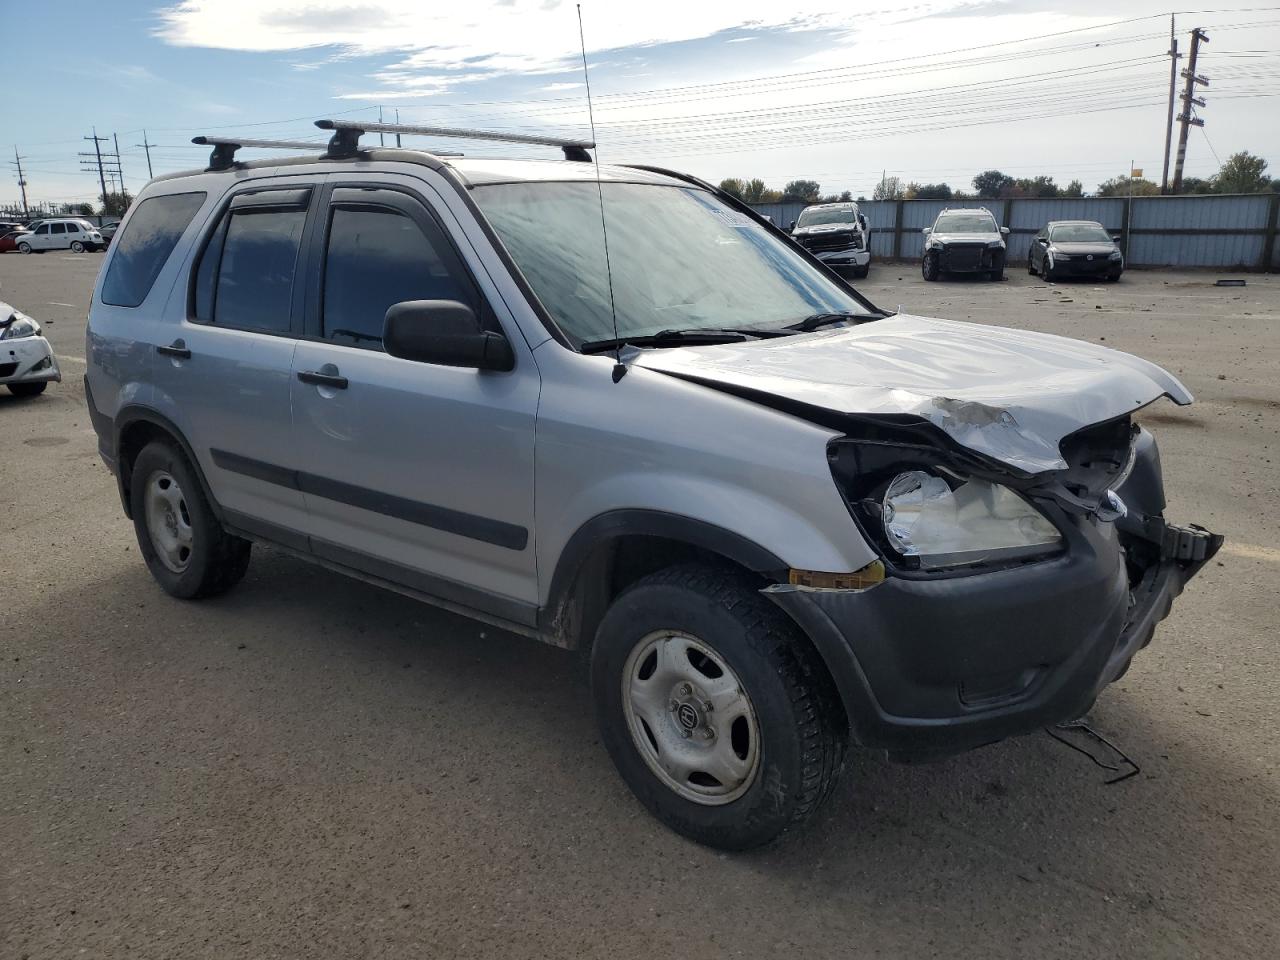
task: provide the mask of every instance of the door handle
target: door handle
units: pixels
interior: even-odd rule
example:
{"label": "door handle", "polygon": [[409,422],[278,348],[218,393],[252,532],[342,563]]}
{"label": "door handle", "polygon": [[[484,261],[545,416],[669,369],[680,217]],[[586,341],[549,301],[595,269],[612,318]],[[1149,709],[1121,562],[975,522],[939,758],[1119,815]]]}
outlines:
{"label": "door handle", "polygon": [[185,345],[183,339],[177,339],[170,346],[157,345],[155,349],[158,354],[171,357],[185,359],[189,359],[192,355],[191,351]]}
{"label": "door handle", "polygon": [[319,386],[325,386],[336,389],[346,389],[348,385],[348,379],[342,376],[314,371],[299,371],[296,376],[301,382]]}

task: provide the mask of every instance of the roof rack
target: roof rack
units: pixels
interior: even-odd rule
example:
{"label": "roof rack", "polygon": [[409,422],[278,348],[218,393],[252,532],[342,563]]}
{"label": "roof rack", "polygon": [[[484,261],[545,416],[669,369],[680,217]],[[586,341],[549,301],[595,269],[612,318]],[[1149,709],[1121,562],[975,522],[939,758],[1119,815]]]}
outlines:
{"label": "roof rack", "polygon": [[533,135],[505,133],[471,129],[408,125],[393,123],[329,120],[315,120],[316,127],[334,132],[329,145],[329,156],[348,156],[359,150],[359,137],[365,133],[394,133],[551,146],[561,148],[566,160],[592,162],[587,150],[595,148],[595,143],[591,141],[565,139]]}
{"label": "roof rack", "polygon": [[[330,157],[349,156],[350,151],[335,155],[331,148],[332,144],[287,140],[197,136],[191,139],[193,144],[213,146],[208,169],[212,171],[229,169],[235,162],[235,152],[242,148],[265,148],[302,150],[320,153]],[[463,156],[459,152],[435,152],[435,156],[446,157]]]}
{"label": "roof rack", "polygon": [[197,145],[205,145],[215,147],[210,156],[209,169],[214,170],[228,169],[234,164],[236,151],[242,148],[268,148],[305,150],[323,153],[327,146],[322,143],[311,143],[302,141],[219,137],[195,136],[191,142]]}

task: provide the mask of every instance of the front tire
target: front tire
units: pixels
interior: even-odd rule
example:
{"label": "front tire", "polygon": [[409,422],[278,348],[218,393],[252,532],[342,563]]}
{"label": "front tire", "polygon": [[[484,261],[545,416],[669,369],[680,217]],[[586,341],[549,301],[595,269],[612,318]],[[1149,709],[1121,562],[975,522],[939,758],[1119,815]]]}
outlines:
{"label": "front tire", "polygon": [[38,395],[44,392],[48,384],[47,380],[38,382],[14,383],[8,385],[8,389],[14,396],[21,397],[29,397]]}
{"label": "front tire", "polygon": [[1042,262],[1041,277],[1045,282],[1053,282],[1054,278],[1053,271],[1047,255]]}
{"label": "front tire", "polygon": [[70,248],[74,253],[81,253],[85,252],[85,244],[78,240],[72,242]]}
{"label": "front tire", "polygon": [[840,773],[848,738],[848,724],[831,679],[809,642],[780,610],[759,594],[759,586],[741,571],[704,564],[687,564],[663,570],[639,580],[614,601],[599,627],[591,662],[592,686],[602,738],[622,778],[651,814],[675,831],[701,844],[740,851],[764,844],[810,816],[829,795]]}
{"label": "front tire", "polygon": [[27,243],[23,242],[18,244],[18,249],[22,254],[27,255],[31,254],[33,251],[32,247]]}
{"label": "front tire", "polygon": [[131,510],[140,550],[150,571],[163,590],[176,597],[188,599],[212,596],[225,592],[245,576],[250,556],[250,542],[225,532],[210,507],[194,471],[180,451],[167,442],[155,441],[145,446],[133,462],[130,485]]}
{"label": "front tire", "polygon": [[925,281],[932,282],[939,280],[940,273],[938,255],[934,252],[927,252],[922,259],[922,276]]}

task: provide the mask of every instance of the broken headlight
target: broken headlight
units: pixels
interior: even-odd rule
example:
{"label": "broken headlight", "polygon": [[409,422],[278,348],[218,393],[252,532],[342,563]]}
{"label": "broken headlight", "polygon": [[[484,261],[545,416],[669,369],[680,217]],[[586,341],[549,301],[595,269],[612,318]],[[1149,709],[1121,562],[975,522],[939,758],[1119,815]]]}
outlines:
{"label": "broken headlight", "polygon": [[39,326],[33,319],[15,311],[10,322],[0,327],[0,340],[12,340],[34,336],[38,334],[40,330]]}
{"label": "broken headlight", "polygon": [[889,545],[904,559],[910,558],[923,569],[936,569],[1009,559],[1024,559],[1058,551],[1062,534],[1038,510],[1007,486],[982,480],[939,476],[919,469],[897,474],[884,490],[881,510],[884,533]]}

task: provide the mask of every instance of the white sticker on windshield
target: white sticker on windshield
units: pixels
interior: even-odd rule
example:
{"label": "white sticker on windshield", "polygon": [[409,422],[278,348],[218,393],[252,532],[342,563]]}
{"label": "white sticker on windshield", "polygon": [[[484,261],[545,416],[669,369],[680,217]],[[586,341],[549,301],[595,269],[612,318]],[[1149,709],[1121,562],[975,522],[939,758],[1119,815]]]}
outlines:
{"label": "white sticker on windshield", "polygon": [[753,222],[747,215],[727,208],[712,208],[712,212],[724,222],[728,225],[737,228],[743,228],[752,226]]}

